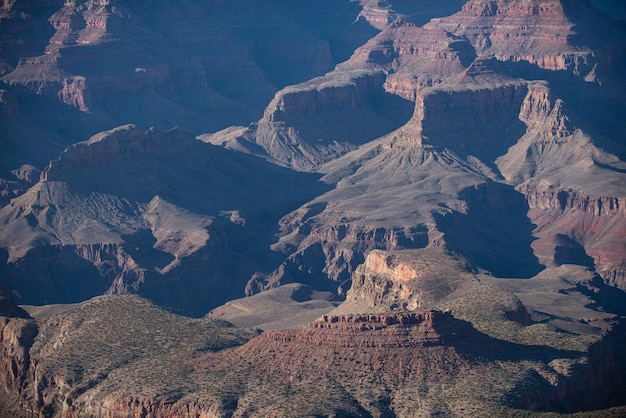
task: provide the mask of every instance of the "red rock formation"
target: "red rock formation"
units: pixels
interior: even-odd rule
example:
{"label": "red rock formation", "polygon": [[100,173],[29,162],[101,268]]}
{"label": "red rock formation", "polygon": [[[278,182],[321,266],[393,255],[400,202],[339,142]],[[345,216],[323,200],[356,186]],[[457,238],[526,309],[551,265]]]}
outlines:
{"label": "red rock formation", "polygon": [[554,92],[550,89],[548,85],[540,83],[529,83],[528,93],[521,106],[519,114],[519,119],[526,124],[528,131],[539,131],[549,140],[561,138],[571,135],[574,129],[570,120],[564,109],[564,104],[562,99],[554,98]]}
{"label": "red rock formation", "polygon": [[440,84],[449,78],[460,73],[470,64],[474,57],[470,45],[463,41],[450,38],[444,30],[427,25],[423,27],[419,27],[400,18],[362,47],[356,50],[350,60],[338,66],[337,71],[362,68],[384,69],[388,75],[384,85],[386,91],[412,101],[416,100],[417,92],[422,88]]}
{"label": "red rock formation", "polygon": [[597,61],[591,49],[571,44],[571,36],[575,34],[574,24],[568,17],[562,2],[558,0],[541,1],[535,0],[526,2],[501,0],[495,1],[473,0],[465,4],[461,12],[433,23],[437,26],[444,28],[455,35],[467,37],[474,47],[478,55],[491,55],[502,61],[525,62],[543,69],[553,71],[566,71],[583,77],[590,73]]}
{"label": "red rock formation", "polygon": [[[368,254],[364,264],[358,266],[352,276],[352,286],[347,294],[347,300],[357,312],[366,312],[368,308],[376,312],[382,312],[392,310],[425,308],[433,306],[438,301],[453,292],[464,284],[475,280],[472,274],[465,271],[465,265],[440,249],[425,249],[394,251],[373,251]],[[363,311],[358,310],[362,304]]]}
{"label": "red rock formation", "polygon": [[[399,248],[419,248],[427,243],[426,231],[421,228],[387,228],[346,223],[317,226],[315,220],[309,219],[306,212],[298,212],[297,217],[288,216],[281,220],[282,227],[286,235],[298,237],[300,240],[274,244],[276,248],[291,255],[275,270],[269,276],[257,276],[247,284],[246,293],[251,294],[291,282],[307,282],[314,283],[318,286],[326,287],[325,278],[330,278],[336,283],[330,290],[345,293],[351,284],[350,276],[365,259],[363,255],[375,249],[392,250]],[[304,263],[310,268],[305,271],[298,267]]]}
{"label": "red rock formation", "polygon": [[[537,190],[529,187],[521,191],[527,196],[530,206],[529,217],[536,226],[535,234],[539,239],[532,245],[536,253],[547,265],[566,263],[585,263],[589,256],[592,260],[592,265],[608,284],[626,290],[626,228],[624,224],[626,213],[624,206],[626,202],[624,198],[606,197],[593,197],[574,191]],[[557,253],[566,249],[572,245],[560,243],[558,236],[568,237],[575,246],[579,248],[572,258]]]}
{"label": "red rock formation", "polygon": [[[612,365],[622,370],[624,362],[618,351],[623,339],[622,331],[615,329],[613,338],[594,344],[587,360],[580,352],[549,348],[539,341],[529,345],[515,344],[489,337],[479,332],[468,322],[454,318],[451,313],[433,310],[396,313],[341,315],[328,315],[302,328],[267,332],[250,339],[252,333],[216,323],[199,323],[167,313],[139,299],[130,297],[104,297],[88,302],[78,309],[35,321],[13,318],[0,318],[0,368],[9,367],[0,388],[19,394],[16,407],[42,415],[64,417],[103,417],[152,415],[159,417],[189,415],[204,417],[240,413],[252,416],[316,414],[347,409],[353,415],[439,410],[429,391],[446,391],[446,406],[455,409],[473,407],[483,411],[501,407],[502,398],[515,408],[567,411],[611,406],[624,382]],[[150,324],[150,333],[141,327]],[[490,384],[500,380],[504,386]],[[536,388],[544,391],[537,397]],[[372,397],[383,401],[372,403]],[[190,335],[191,330],[203,335]],[[581,385],[585,378],[590,385]]]}
{"label": "red rock formation", "polygon": [[578,211],[591,215],[599,217],[611,217],[619,215],[626,215],[626,197],[592,197],[572,190],[562,191],[556,191],[551,189],[545,190],[538,190],[530,186],[527,186],[520,190],[526,196],[531,209],[555,209],[563,212],[571,210]]}
{"label": "red rock formation", "polygon": [[[340,332],[360,332],[377,331],[396,326],[395,332],[401,333],[411,327],[411,332],[420,333],[424,335],[411,338],[411,344],[436,345],[453,342],[455,338],[463,338],[460,328],[449,334],[444,333],[445,324],[451,320],[452,316],[449,312],[431,311],[411,312],[394,314],[362,315],[352,315],[342,316],[326,315],[320,320],[308,324],[308,328],[323,329],[328,329]],[[378,342],[378,347],[397,346],[403,346],[407,342],[395,338],[391,338],[385,341]],[[273,334],[266,334],[267,337],[290,342],[294,340],[278,332]],[[350,342],[346,341],[343,346],[350,347]],[[438,331],[435,333],[429,332],[431,328]],[[311,344],[316,344],[315,340],[311,339]],[[303,337],[294,337],[298,340]]]}
{"label": "red rock formation", "polygon": [[330,342],[345,349],[362,349],[366,346],[381,348],[396,347],[411,347],[453,344],[456,339],[467,337],[472,328],[467,324],[455,323],[453,317],[449,312],[431,311],[391,314],[371,314],[339,316],[326,315],[322,319],[308,324],[307,329],[270,331],[263,334],[260,339],[267,339],[278,342],[284,342],[296,344],[310,344],[314,346],[321,346]]}
{"label": "red rock formation", "polygon": [[4,411],[19,414],[21,408],[29,409],[28,405],[32,400],[32,389],[29,385],[30,370],[32,366],[30,350],[38,333],[38,327],[34,320],[10,316],[5,312],[0,312],[0,374],[2,378],[0,382],[0,393],[8,399],[12,399],[13,408],[18,410]]}
{"label": "red rock formation", "polygon": [[[527,126],[526,134],[497,162],[502,173],[526,198],[530,209],[529,218],[537,226],[533,235],[539,239],[532,246],[544,265],[575,263],[595,267],[608,283],[624,288],[624,263],[626,248],[622,243],[624,235],[623,221],[626,213],[619,160],[594,145],[587,134],[577,127],[569,115],[573,113],[548,85],[541,83],[531,83],[520,110],[519,117]],[[595,179],[603,178],[602,186],[594,186]],[[564,166],[560,171],[556,166]]]}

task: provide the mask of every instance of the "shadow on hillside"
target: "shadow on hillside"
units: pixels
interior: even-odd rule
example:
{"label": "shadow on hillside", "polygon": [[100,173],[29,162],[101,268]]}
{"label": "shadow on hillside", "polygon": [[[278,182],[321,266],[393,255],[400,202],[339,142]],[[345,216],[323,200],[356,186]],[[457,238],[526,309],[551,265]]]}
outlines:
{"label": "shadow on hillside", "polygon": [[[533,411],[571,413],[604,409],[624,404],[623,388],[625,387],[624,372],[626,368],[626,357],[624,353],[626,328],[623,324],[619,324],[600,341],[592,345],[587,352],[557,349],[546,346],[517,344],[495,339],[477,332],[471,339],[454,344],[459,354],[479,361],[499,361],[521,363],[528,362],[537,362],[549,366],[543,370],[532,368],[527,369],[525,378],[519,381],[513,389],[506,395],[507,401],[511,407]],[[558,364],[566,370],[566,375],[557,375],[550,367],[558,368]],[[551,373],[555,381],[549,381]]]}
{"label": "shadow on hillside", "polygon": [[25,256],[15,263],[6,263],[5,250],[0,250],[0,277],[11,293],[11,298],[18,304],[40,305],[81,302],[96,296],[104,294],[111,284],[113,271],[107,269],[108,261],[104,261],[99,269],[77,254],[73,246],[41,246],[30,250]]}
{"label": "shadow on hillside", "polygon": [[[491,337],[479,331],[472,327],[470,331],[452,343],[458,353],[469,360],[482,362],[505,361],[515,362],[528,361],[538,361],[546,364],[555,359],[575,359],[585,355],[585,352],[572,350],[558,349],[542,345],[526,345],[509,342]],[[460,319],[453,319],[461,327],[465,328],[470,323]]]}
{"label": "shadow on hillside", "polygon": [[[596,274],[588,287],[585,283],[580,283],[576,285],[577,289],[583,294],[595,302],[585,307],[587,308],[626,317],[626,291],[613,286],[607,285],[601,277]],[[626,339],[626,324],[624,327],[624,334]]]}
{"label": "shadow on hillside", "polygon": [[[70,303],[85,300],[108,290],[114,279],[121,277],[122,283],[159,304],[186,315],[200,316],[231,299],[244,296],[245,283],[255,271],[273,271],[284,257],[270,249],[278,231],[280,218],[328,189],[328,185],[318,181],[319,174],[302,173],[271,164],[260,158],[231,151],[202,142],[179,130],[168,132],[151,131],[147,133],[122,130],[98,141],[70,149],[50,172],[49,183],[64,183],[64,187],[50,187],[54,192],[42,204],[63,211],[61,219],[77,219],[83,224],[106,225],[124,241],[110,246],[95,244],[92,249],[98,257],[108,257],[96,266],[82,256],[85,247],[73,245],[35,247],[18,263],[8,263],[0,257],[0,274],[9,289],[24,295],[17,302],[27,304]],[[197,251],[181,258],[180,264],[162,274],[160,270],[174,260],[173,256],[154,247],[156,240],[143,216],[149,207],[158,204],[153,215],[163,219],[163,228],[169,228],[174,241],[179,240],[184,245],[184,236],[176,231],[192,234],[194,229],[204,228],[194,220],[211,221],[208,227],[209,241]],[[137,265],[126,272],[125,260],[116,259],[117,247]]]}
{"label": "shadow on hillside", "polygon": [[529,208],[525,197],[509,186],[494,183],[490,183],[466,188],[459,193],[459,198],[467,203],[467,210],[465,214],[456,211],[446,215],[434,214],[438,228],[444,233],[447,248],[465,258],[473,268],[487,270],[496,277],[507,278],[531,278],[544,268],[532,251],[531,244],[534,240],[532,233],[535,227],[526,216]]}
{"label": "shadow on hillside", "polygon": [[595,262],[593,258],[588,255],[584,247],[578,242],[564,234],[556,234],[555,239],[554,261],[556,265],[569,264],[575,264],[585,266],[593,270],[595,267]]}
{"label": "shadow on hillside", "polygon": [[192,213],[216,215],[222,211],[237,210],[253,219],[269,218],[274,222],[307,201],[327,191],[330,187],[318,181],[320,175],[299,172],[275,165],[257,157],[228,150],[199,141],[184,131],[176,129],[168,132],[150,131],[144,134],[133,131],[129,133],[117,133],[89,146],[93,151],[78,151],[61,158],[66,160],[64,167],[56,171],[52,180],[64,182],[72,192],[88,196],[94,192],[115,196],[131,202],[148,203],[155,195]]}
{"label": "shadow on hillside", "polygon": [[154,247],[157,241],[150,230],[139,230],[132,234],[121,235],[123,242],[121,246],[126,254],[127,254],[141,267],[148,268],[153,267],[162,268],[166,266],[174,260],[174,256],[166,252],[160,250]]}
{"label": "shadow on hillside", "polygon": [[[540,374],[535,367],[531,366],[532,362],[543,366],[544,371],[554,361],[573,365],[569,371],[573,374],[568,379],[585,379],[587,363],[578,363],[577,360],[585,357],[588,353],[579,351],[553,348],[545,345],[523,345],[493,338],[476,330],[472,329],[468,334],[464,335],[453,343],[457,353],[474,364],[479,363],[487,364],[489,368],[494,364],[504,364],[502,371],[506,373],[507,365],[512,368],[508,370],[516,375],[518,384],[505,395],[506,403],[514,408],[536,411],[570,412],[583,408],[582,404],[574,406],[573,399],[562,392],[562,385],[569,382],[564,381],[559,385],[554,385],[548,381],[546,373]],[[486,376],[486,384],[490,385],[490,378]],[[454,320],[460,323],[470,324],[460,320]]]}
{"label": "shadow on hillside", "polygon": [[619,63],[620,59],[610,59],[605,56],[604,61],[611,61],[611,65],[603,62],[598,67],[599,74],[592,76],[598,80],[594,82],[585,81],[584,75],[588,72],[593,73],[592,68],[580,68],[582,75],[577,75],[565,70],[555,71],[543,69],[524,61],[503,63],[503,65],[512,76],[523,78],[527,80],[544,80],[549,82],[549,86],[553,93],[553,100],[559,98],[563,100],[567,109],[566,113],[574,127],[583,129],[586,133],[599,134],[593,136],[594,143],[623,159],[626,154],[623,142],[623,134],[626,124],[626,103],[623,98],[626,91],[626,84],[618,75],[623,73],[626,63]]}
{"label": "shadow on hillside", "polygon": [[414,103],[392,94],[386,93],[381,85],[364,93],[364,97],[360,98],[356,106],[348,108],[331,108],[317,111],[313,114],[299,115],[288,119],[287,124],[294,127],[302,139],[313,146],[332,147],[334,142],[344,142],[355,145],[361,145],[383,136],[401,127],[411,119],[414,111]]}

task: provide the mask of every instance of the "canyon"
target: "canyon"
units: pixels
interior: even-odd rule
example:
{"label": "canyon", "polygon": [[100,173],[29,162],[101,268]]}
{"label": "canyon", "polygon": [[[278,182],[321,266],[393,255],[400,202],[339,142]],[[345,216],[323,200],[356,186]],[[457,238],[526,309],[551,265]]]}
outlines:
{"label": "canyon", "polygon": [[552,412],[624,415],[626,264],[626,27],[619,8],[609,2],[581,0],[355,1],[288,2],[251,0],[221,1],[50,0],[39,2],[14,0],[0,5],[0,367],[2,371],[0,411],[21,416],[467,416],[481,411],[494,416]]}

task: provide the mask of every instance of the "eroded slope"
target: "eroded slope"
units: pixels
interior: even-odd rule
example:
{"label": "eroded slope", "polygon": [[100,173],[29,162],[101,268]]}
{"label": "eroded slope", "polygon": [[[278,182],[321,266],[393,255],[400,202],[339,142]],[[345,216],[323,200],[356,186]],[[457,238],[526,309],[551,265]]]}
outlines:
{"label": "eroded slope", "polygon": [[45,169],[39,182],[25,193],[0,210],[4,226],[0,239],[6,263],[2,267],[4,279],[20,302],[30,304],[68,303],[81,301],[99,294],[138,292],[182,312],[198,316],[231,298],[242,296],[246,281],[263,264],[272,265],[276,262],[269,245],[276,222],[285,213],[314,196],[324,187],[317,182],[317,176],[299,173],[275,166],[255,157],[235,153],[201,142],[182,130],[144,132],[133,126],[126,126],[94,136],[90,140],[73,145]]}

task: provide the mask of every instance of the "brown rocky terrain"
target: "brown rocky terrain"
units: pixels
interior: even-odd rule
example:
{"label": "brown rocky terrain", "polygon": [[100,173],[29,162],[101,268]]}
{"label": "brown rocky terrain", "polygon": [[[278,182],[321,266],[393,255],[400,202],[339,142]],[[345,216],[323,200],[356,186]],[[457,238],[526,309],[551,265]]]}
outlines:
{"label": "brown rocky terrain", "polygon": [[375,31],[364,22],[353,22],[360,9],[351,2],[292,5],[255,1],[244,1],[231,8],[219,1],[209,2],[190,0],[173,5],[166,1],[144,2],[129,0],[103,2],[90,0],[70,1],[55,0],[35,2],[17,0],[3,3],[0,7],[2,100],[0,106],[3,151],[0,170],[3,181],[3,204],[33,183],[17,179],[10,173],[26,163],[42,169],[66,147],[104,130],[131,123],[145,130],[152,126],[166,130],[178,125],[196,134],[222,129],[234,124],[247,124],[262,115],[265,106],[277,89],[321,74],[349,56],[353,49],[369,38]]}
{"label": "brown rocky terrain", "polygon": [[[377,284],[383,278],[397,285],[408,284],[418,293],[435,295],[426,304],[445,308],[385,313],[346,313],[352,306],[367,312],[366,304],[350,305],[361,295],[371,295],[366,286],[355,286],[337,313],[329,313],[303,327],[265,332],[261,335],[214,320],[184,318],[165,311],[135,296],[105,296],[47,315],[40,312],[36,319],[2,317],[2,365],[10,367],[2,388],[13,396],[1,406],[21,417],[31,412],[44,416],[212,416],[308,416],[342,414],[350,416],[426,416],[437,413],[453,416],[480,414],[519,416],[550,411],[569,412],[607,408],[585,416],[618,416],[625,411],[617,406],[624,388],[623,329],[616,325],[613,307],[597,299],[596,307],[583,309],[599,293],[601,280],[589,280],[589,271],[565,269],[530,280],[540,282],[530,287],[519,279],[504,281],[483,276],[466,277],[462,292],[436,293],[436,280],[429,281],[435,254],[407,254],[402,251],[395,253],[375,252],[363,267],[361,283]],[[372,302],[373,310],[390,310],[383,299]],[[450,272],[458,268],[452,260],[446,265]],[[390,285],[387,293],[404,296]],[[448,276],[450,285],[460,281]],[[425,266],[422,276],[415,268]]]}
{"label": "brown rocky terrain", "polygon": [[83,412],[77,412],[72,406],[79,396],[107,380],[112,373],[136,362],[158,361],[163,362],[173,353],[216,351],[243,343],[256,334],[250,330],[238,329],[222,321],[195,320],[172,314],[134,296],[116,296],[91,300],[77,308],[35,320],[3,317],[1,324],[3,369],[7,367],[2,384],[4,392],[15,398],[12,409],[16,416],[24,416],[30,411],[42,416],[84,416]]}
{"label": "brown rocky terrain", "polygon": [[618,8],[603,1],[574,0],[362,1],[281,2],[275,1],[15,1],[0,5],[0,282],[0,384],[0,412],[17,416],[518,416],[581,413],[590,416],[625,415],[626,165],[626,84],[626,29]]}

